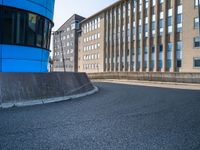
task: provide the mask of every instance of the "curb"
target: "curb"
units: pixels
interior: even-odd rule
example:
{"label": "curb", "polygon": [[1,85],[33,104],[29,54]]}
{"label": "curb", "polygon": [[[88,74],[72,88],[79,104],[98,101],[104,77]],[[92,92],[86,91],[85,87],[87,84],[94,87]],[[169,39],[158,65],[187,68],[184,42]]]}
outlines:
{"label": "curb", "polygon": [[155,87],[166,88],[175,89],[192,90],[200,90],[200,84],[185,83],[171,82],[167,82],[153,81],[149,81],[133,80],[121,80],[109,79],[106,79],[102,80],[90,80],[93,82],[97,82],[114,83],[124,84],[140,86]]}
{"label": "curb", "polygon": [[93,85],[94,89],[92,90],[84,93],[73,95],[61,97],[51,98],[45,99],[33,100],[25,102],[8,103],[4,103],[0,105],[0,109],[5,109],[15,107],[21,107],[32,106],[46,104],[60,102],[69,100],[83,97],[88,96],[94,94],[99,91],[98,87],[94,86]]}

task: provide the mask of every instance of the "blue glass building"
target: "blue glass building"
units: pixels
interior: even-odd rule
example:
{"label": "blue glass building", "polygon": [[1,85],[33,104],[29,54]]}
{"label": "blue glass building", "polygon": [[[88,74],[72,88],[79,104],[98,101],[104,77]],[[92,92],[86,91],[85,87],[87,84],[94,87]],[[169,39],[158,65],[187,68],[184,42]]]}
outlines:
{"label": "blue glass building", "polygon": [[54,2],[56,0],[0,0],[0,72],[47,72],[49,54],[50,52],[49,48],[50,46],[50,36],[53,25],[52,18],[53,20]]}

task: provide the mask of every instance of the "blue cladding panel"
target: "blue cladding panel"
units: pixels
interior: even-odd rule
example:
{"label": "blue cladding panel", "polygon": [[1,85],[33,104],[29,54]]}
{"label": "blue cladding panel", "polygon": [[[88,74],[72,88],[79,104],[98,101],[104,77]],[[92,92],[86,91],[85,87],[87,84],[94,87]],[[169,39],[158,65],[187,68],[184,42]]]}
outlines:
{"label": "blue cladding panel", "polygon": [[46,0],[26,0],[34,3],[35,3],[39,5],[46,6]]}
{"label": "blue cladding panel", "polygon": [[51,21],[53,18],[54,2],[54,0],[1,0],[3,1],[3,5],[8,6],[14,7],[16,8],[23,9],[29,11],[34,12],[41,15],[46,17],[50,19]]}
{"label": "blue cladding panel", "polygon": [[[0,72],[47,72],[49,52],[43,49],[37,48],[28,47],[12,45],[0,45]],[[25,10],[39,14],[52,20],[53,18],[54,4],[55,0],[0,0],[0,5],[8,6]]]}
{"label": "blue cladding panel", "polygon": [[46,62],[42,62],[42,68],[41,72],[48,72],[47,65],[49,64]]}
{"label": "blue cladding panel", "polygon": [[1,64],[0,68],[0,72],[2,72],[2,63],[1,62],[2,60],[0,58],[0,66]]}
{"label": "blue cladding panel", "polygon": [[0,73],[2,70],[2,46],[0,44]]}
{"label": "blue cladding panel", "polygon": [[46,7],[50,10],[48,11],[53,12],[54,8],[54,6],[55,0],[46,0]]}
{"label": "blue cladding panel", "polygon": [[47,72],[49,52],[43,49],[28,47],[12,45],[2,45],[2,57],[1,55],[2,60],[2,64],[1,64],[3,73],[4,72]]}
{"label": "blue cladding panel", "polygon": [[23,60],[7,59],[3,59],[2,64],[3,65],[2,68],[2,72],[39,72],[41,71],[40,67],[41,69],[41,62],[37,61]]}
{"label": "blue cladding panel", "polygon": [[49,52],[47,51],[43,51],[42,54],[42,61],[43,59],[42,63],[42,67],[41,70],[42,68],[41,72],[46,72],[49,70],[47,69],[49,58]]}
{"label": "blue cladding panel", "polygon": [[24,59],[37,60],[41,60],[42,58],[42,52],[43,50],[36,48],[28,47],[12,45],[3,45],[2,47],[3,49],[2,54],[2,58],[7,59],[7,58],[16,59]]}
{"label": "blue cladding panel", "polygon": [[53,20],[52,13],[47,10],[46,12],[46,16],[44,17],[51,18],[49,19]]}
{"label": "blue cladding panel", "polygon": [[49,51],[43,51],[42,55],[43,53],[42,58],[42,60],[46,62],[48,62],[49,56]]}

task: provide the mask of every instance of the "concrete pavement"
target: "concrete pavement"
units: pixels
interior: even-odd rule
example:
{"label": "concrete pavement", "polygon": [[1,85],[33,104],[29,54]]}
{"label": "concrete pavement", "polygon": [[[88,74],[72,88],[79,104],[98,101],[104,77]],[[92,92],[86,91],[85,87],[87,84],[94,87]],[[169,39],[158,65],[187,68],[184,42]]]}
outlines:
{"label": "concrete pavement", "polygon": [[99,92],[90,96],[62,102],[28,107],[0,110],[0,150],[9,150],[64,150],[200,150],[200,91],[196,90],[189,90],[162,88],[141,86],[113,83],[94,83],[99,88]]}

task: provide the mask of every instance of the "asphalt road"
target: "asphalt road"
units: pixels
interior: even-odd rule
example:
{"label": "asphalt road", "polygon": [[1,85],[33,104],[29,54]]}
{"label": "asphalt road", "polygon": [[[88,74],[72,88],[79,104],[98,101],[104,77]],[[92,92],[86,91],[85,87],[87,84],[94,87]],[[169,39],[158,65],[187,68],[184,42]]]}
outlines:
{"label": "asphalt road", "polygon": [[100,91],[93,95],[86,97],[68,101],[44,105],[20,108],[13,108],[4,110],[0,110],[0,150],[29,150],[33,149],[38,150],[44,150],[48,149],[57,150],[114,150],[200,150],[200,91],[170,89],[129,85],[102,83],[94,83],[99,87]]}

